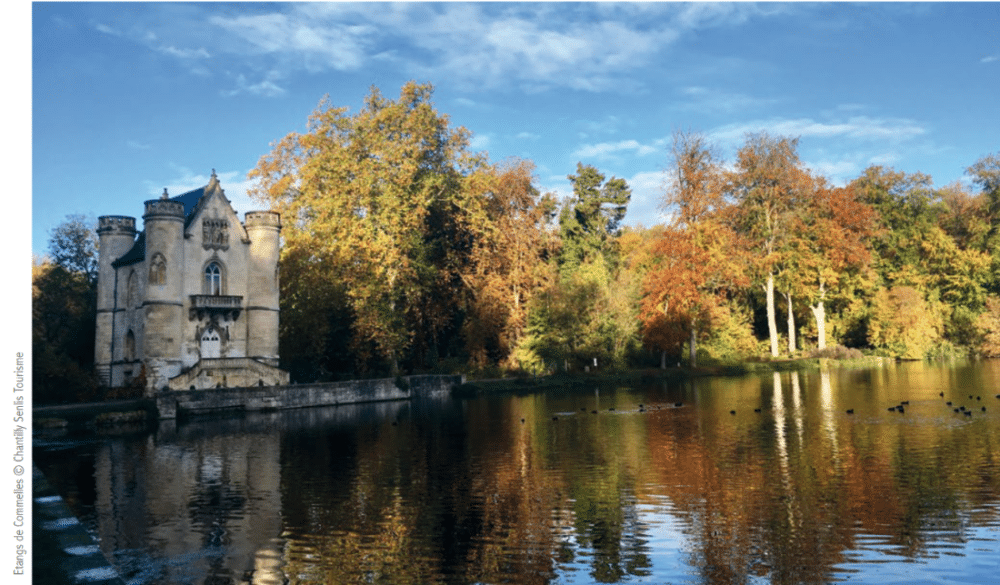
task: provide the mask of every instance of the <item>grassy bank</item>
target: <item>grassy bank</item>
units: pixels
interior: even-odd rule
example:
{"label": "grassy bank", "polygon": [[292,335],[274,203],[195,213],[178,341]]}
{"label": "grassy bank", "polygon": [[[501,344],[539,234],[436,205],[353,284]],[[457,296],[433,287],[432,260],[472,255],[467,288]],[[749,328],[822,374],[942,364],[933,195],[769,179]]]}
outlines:
{"label": "grassy bank", "polygon": [[458,394],[473,395],[486,392],[534,392],[558,388],[593,386],[615,386],[717,376],[741,376],[776,372],[818,370],[825,367],[862,369],[882,366],[896,361],[890,358],[867,356],[859,358],[838,360],[819,358],[805,358],[750,361],[728,364],[720,364],[691,368],[681,366],[662,369],[642,369],[618,371],[605,371],[574,373],[560,373],[544,376],[514,376],[502,378],[470,380],[455,389]]}

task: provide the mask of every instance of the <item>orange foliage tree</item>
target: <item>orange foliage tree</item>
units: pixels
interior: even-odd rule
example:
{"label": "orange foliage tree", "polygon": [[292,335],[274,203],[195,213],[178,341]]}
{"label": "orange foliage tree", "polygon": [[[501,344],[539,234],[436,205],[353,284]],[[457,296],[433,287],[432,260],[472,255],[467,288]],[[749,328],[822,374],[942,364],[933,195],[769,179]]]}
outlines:
{"label": "orange foliage tree", "polygon": [[876,213],[872,207],[862,202],[852,187],[832,188],[821,178],[815,178],[815,187],[790,222],[787,259],[794,281],[801,283],[803,295],[810,299],[809,307],[815,319],[817,332],[817,348],[826,348],[826,301],[847,279],[849,275],[865,267],[871,261],[867,241],[875,231]]}
{"label": "orange foliage tree", "polygon": [[724,311],[725,295],[735,286],[746,285],[733,231],[717,217],[725,204],[722,197],[720,168],[713,150],[702,135],[694,133],[675,132],[671,151],[672,165],[664,202],[667,209],[673,212],[673,221],[651,245],[648,256],[640,259],[650,265],[644,281],[640,318],[643,324],[642,331],[646,345],[661,350],[661,367],[665,365],[665,352],[678,348],[687,337],[691,367],[697,366],[696,344],[700,332],[705,333],[717,322]]}
{"label": "orange foliage tree", "polygon": [[470,248],[458,271],[469,293],[463,330],[466,347],[473,365],[481,368],[489,363],[509,363],[526,325],[528,303],[537,291],[545,286],[553,277],[552,268],[546,261],[555,251],[554,236],[546,228],[554,217],[555,203],[552,194],[541,196],[534,185],[533,162],[521,159],[512,159],[469,177],[469,191],[475,195],[469,199],[467,213],[462,215],[463,230],[472,235]]}

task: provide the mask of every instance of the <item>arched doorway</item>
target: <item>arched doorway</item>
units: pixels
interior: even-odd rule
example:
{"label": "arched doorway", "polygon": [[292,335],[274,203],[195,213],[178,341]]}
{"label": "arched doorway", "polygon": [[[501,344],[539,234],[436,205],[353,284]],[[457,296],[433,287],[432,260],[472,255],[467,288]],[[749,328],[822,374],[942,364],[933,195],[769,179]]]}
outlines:
{"label": "arched doorway", "polygon": [[203,359],[207,358],[212,359],[221,357],[221,341],[219,333],[213,326],[204,331],[200,339],[200,354]]}

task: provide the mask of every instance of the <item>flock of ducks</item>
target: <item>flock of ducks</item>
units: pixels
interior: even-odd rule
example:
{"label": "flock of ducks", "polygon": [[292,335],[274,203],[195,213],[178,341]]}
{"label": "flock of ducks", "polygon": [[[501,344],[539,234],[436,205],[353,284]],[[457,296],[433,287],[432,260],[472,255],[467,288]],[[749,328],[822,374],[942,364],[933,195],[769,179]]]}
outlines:
{"label": "flock of ducks", "polygon": [[[640,403],[638,406],[638,412],[647,412],[646,408],[644,404]],[[672,407],[678,408],[684,406],[684,402],[675,402]],[[657,405],[652,405],[651,409],[658,410],[663,408]],[[616,407],[611,407],[607,409],[610,413],[616,410]],[[560,417],[556,416],[552,416],[552,421],[558,421]],[[591,410],[590,412],[595,415],[598,414],[598,410]],[[586,412],[588,408],[584,407],[581,407],[581,412]],[[521,424],[525,423],[525,419],[521,418]]]}
{"label": "flock of ducks", "polygon": [[[971,417],[973,410],[963,405],[955,406],[952,401],[946,401],[946,406],[952,408],[954,413],[960,413],[967,417]],[[886,408],[890,412],[894,412],[905,413],[905,408],[911,403],[907,400],[903,400],[897,405]],[[982,397],[978,396],[968,395],[969,400],[974,400],[981,403]],[[645,404],[638,404],[638,412],[646,412]],[[684,406],[684,402],[676,402],[672,405],[677,408]],[[854,414],[855,410],[853,408],[845,410],[847,414]],[[987,412],[986,406],[980,406],[980,412]],[[754,413],[762,413],[762,408],[755,408]],[[737,415],[735,410],[729,410],[730,415]],[[559,416],[553,416],[552,421],[559,421]],[[662,407],[653,404],[652,408],[657,410]],[[598,414],[598,410],[590,410],[591,414]],[[616,411],[615,407],[610,407],[607,411]],[[939,397],[944,397],[944,392],[939,392]],[[584,407],[579,410],[586,413],[587,409]],[[521,424],[525,423],[525,419],[521,418]],[[1000,394],[997,394],[995,398],[1000,399]]]}
{"label": "flock of ducks", "polygon": [[[955,406],[952,401],[946,401],[946,406],[952,409],[955,414],[960,413],[971,418],[973,410],[963,405]],[[901,413],[905,413],[905,407],[909,405],[909,401],[904,400],[895,406],[888,407],[887,410],[891,412],[895,411]],[[982,398],[981,396],[968,395],[968,399],[981,402]],[[986,406],[980,406],[980,412],[987,412]],[[854,409],[847,409],[846,414],[854,414]],[[939,392],[939,397],[944,398],[944,392]],[[995,398],[1000,399],[1000,394],[997,394]]]}

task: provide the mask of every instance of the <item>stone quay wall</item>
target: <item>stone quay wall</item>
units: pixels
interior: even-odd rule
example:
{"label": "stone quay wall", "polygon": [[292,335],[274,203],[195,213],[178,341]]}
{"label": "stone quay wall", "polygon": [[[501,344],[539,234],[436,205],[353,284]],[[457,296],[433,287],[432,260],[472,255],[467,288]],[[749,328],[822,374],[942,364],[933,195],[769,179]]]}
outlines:
{"label": "stone quay wall", "polygon": [[163,391],[154,397],[159,419],[172,419],[184,414],[195,414],[229,410],[264,411],[398,400],[427,397],[447,397],[453,388],[464,383],[464,375],[418,375],[395,378],[273,386],[173,391]]}

